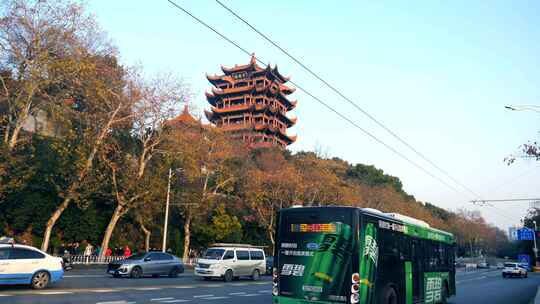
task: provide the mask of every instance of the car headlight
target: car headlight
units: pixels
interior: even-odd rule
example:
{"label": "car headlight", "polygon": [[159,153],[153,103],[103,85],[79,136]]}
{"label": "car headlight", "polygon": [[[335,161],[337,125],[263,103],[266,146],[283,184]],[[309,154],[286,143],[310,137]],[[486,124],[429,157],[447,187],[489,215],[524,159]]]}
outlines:
{"label": "car headlight", "polygon": [[218,268],[221,266],[218,264],[211,264],[209,267],[209,268],[214,269]]}

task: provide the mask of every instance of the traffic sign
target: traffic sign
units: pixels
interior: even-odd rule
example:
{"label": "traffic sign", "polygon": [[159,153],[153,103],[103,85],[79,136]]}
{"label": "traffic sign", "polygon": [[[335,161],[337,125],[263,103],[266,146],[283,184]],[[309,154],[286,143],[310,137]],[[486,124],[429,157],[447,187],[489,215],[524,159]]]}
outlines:
{"label": "traffic sign", "polygon": [[520,229],[519,228],[517,232],[518,240],[533,240],[534,238],[534,230],[526,227],[523,228]]}

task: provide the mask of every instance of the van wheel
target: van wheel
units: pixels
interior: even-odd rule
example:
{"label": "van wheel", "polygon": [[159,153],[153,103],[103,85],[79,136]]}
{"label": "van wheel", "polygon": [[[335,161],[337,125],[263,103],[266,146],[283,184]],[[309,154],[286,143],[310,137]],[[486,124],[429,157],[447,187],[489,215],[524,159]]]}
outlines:
{"label": "van wheel", "polygon": [[40,271],[36,273],[35,273],[31,281],[31,285],[33,289],[43,289],[47,287],[49,283],[50,279],[50,277],[48,273],[44,271]]}
{"label": "van wheel", "polygon": [[224,281],[227,282],[231,282],[233,278],[233,274],[232,269],[231,271],[230,269],[226,271],[224,275]]}
{"label": "van wheel", "polygon": [[397,304],[398,300],[396,292],[391,286],[386,286],[381,294],[381,297],[379,302],[377,303],[386,304]]}
{"label": "van wheel", "polygon": [[259,270],[255,269],[253,272],[251,277],[253,281],[256,281],[260,280],[260,275]]}

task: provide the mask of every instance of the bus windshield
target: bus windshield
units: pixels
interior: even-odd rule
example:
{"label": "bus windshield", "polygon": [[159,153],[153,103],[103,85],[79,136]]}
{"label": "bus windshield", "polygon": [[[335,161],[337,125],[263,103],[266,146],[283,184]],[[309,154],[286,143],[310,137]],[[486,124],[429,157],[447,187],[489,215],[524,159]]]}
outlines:
{"label": "bus windshield", "polygon": [[353,209],[343,208],[301,208],[282,211],[278,233],[278,241],[276,245],[277,269],[280,280],[280,295],[314,301],[325,301],[346,302],[349,286],[346,282],[351,273],[352,249],[354,245],[354,229],[352,222]]}

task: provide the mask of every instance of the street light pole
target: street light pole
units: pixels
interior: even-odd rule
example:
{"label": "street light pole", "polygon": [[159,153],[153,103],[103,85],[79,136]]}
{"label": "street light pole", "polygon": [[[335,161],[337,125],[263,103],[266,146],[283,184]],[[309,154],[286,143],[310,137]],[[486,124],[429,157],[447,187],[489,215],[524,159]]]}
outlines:
{"label": "street light pole", "polygon": [[163,241],[162,248],[162,252],[165,252],[166,250],[167,235],[168,221],[169,206],[170,200],[170,192],[171,182],[172,172],[172,168],[169,168],[168,181],[167,193],[166,200],[166,204],[165,215],[164,226]]}
{"label": "street light pole", "polygon": [[535,261],[534,266],[537,266],[538,260],[538,251],[536,239],[536,235],[537,225],[535,220],[533,220],[534,228],[533,235],[534,247],[533,252],[534,250]]}

